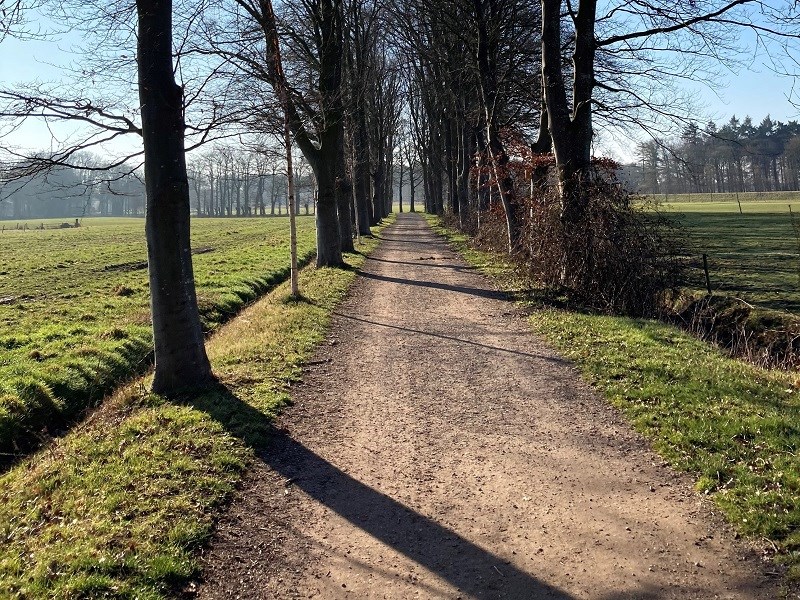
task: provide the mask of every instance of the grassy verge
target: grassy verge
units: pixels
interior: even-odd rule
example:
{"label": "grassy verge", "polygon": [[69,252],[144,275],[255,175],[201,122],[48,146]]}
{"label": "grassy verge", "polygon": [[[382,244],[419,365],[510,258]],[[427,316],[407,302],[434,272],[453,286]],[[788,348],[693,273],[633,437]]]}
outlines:
{"label": "grassy verge", "polygon": [[[33,599],[103,597],[147,599],[168,598],[196,573],[195,552],[211,535],[214,511],[229,497],[257,447],[267,439],[271,417],[288,401],[288,384],[300,375],[301,365],[324,335],[332,309],[343,299],[356,271],[306,268],[300,275],[302,301],[291,301],[284,283],[214,335],[207,346],[221,384],[217,390],[191,402],[173,403],[145,392],[145,380],[127,386],[83,423],[0,478],[0,597]],[[364,254],[347,255],[347,262],[357,268],[364,261]],[[378,241],[366,239],[361,251],[371,251]]]}
{"label": "grassy verge", "polygon": [[[800,381],[797,374],[761,369],[730,358],[673,326],[650,320],[584,314],[533,305],[530,325],[566,356],[575,361],[585,377],[628,417],[629,421],[652,442],[654,449],[679,469],[693,474],[699,492],[708,494],[740,532],[754,539],[770,541],[778,553],[778,560],[788,563],[790,578],[800,579]],[[502,258],[471,248],[465,236],[437,227],[471,263],[490,275],[504,288],[515,288],[512,271]]]}
{"label": "grassy verge", "polygon": [[[0,464],[36,445],[42,439],[66,427],[123,380],[146,370],[152,346],[143,219],[85,219],[81,228],[4,231],[0,236]],[[206,330],[213,330],[240,309],[288,276],[288,221],[284,219],[202,219],[193,221],[192,241],[198,298]],[[310,217],[299,219],[299,253],[305,261],[314,255],[314,221]]]}

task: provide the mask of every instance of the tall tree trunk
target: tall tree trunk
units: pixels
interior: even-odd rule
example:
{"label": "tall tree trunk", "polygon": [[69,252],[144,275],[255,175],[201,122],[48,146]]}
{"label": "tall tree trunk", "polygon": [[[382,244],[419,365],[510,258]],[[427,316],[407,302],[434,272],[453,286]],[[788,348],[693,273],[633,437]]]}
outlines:
{"label": "tall tree trunk", "polygon": [[343,128],[340,132],[340,139],[337,145],[336,170],[336,198],[341,249],[342,252],[355,252],[355,248],[353,242],[353,218],[351,210],[352,185],[347,173],[345,156],[344,133]]}
{"label": "tall tree trunk", "polygon": [[457,144],[458,136],[457,132],[458,126],[455,118],[451,118],[446,121],[444,141],[445,145],[446,169],[448,188],[447,208],[450,213],[455,215],[459,214],[459,206],[457,188],[457,175],[458,153]]}
{"label": "tall tree trunk", "polygon": [[335,0],[320,0],[313,9],[319,77],[317,93],[321,99],[322,113],[319,120],[324,122],[324,127],[314,135],[315,142],[306,128],[309,123],[300,114],[290,93],[290,88],[281,67],[277,23],[271,0],[259,0],[258,4],[237,0],[238,4],[248,11],[261,27],[268,47],[266,58],[270,84],[284,98],[287,117],[296,143],[312,167],[319,189],[319,196],[316,216],[317,226],[317,267],[343,265],[338,218],[336,185],[337,155],[343,127],[342,85],[343,51],[344,47],[342,3]]}
{"label": "tall tree trunk", "polygon": [[152,389],[158,393],[172,396],[193,388],[208,386],[214,379],[205,349],[194,284],[190,240],[190,212],[189,189],[185,162],[182,88],[175,84],[172,61],[172,0],[137,0],[138,22],[138,76],[142,123],[147,201],[146,232],[155,354],[155,372]]}
{"label": "tall tree trunk", "polygon": [[275,215],[275,208],[278,196],[276,182],[276,171],[274,167],[273,168],[271,176],[270,199],[270,215],[273,216]]}
{"label": "tall tree trunk", "polygon": [[373,218],[372,225],[377,225],[384,216],[383,212],[383,200],[385,180],[385,173],[384,162],[385,158],[383,152],[378,152],[378,159],[372,174],[372,181],[373,193],[372,204]]}
{"label": "tall tree trunk", "polygon": [[[478,191],[478,196],[477,207],[479,213],[489,209],[491,190],[489,186],[489,178],[487,160],[488,145],[485,140],[484,132],[478,132],[476,136],[476,142],[479,154],[478,163],[478,179],[477,183]],[[480,220],[480,213],[478,217]]]}
{"label": "tall tree trunk", "polygon": [[209,207],[207,213],[208,216],[211,217],[215,216],[214,209],[215,211],[215,179],[214,175],[213,164],[209,165]]}
{"label": "tall tree trunk", "polygon": [[242,179],[241,172],[238,173],[234,172],[233,181],[235,186],[236,196],[236,216],[238,217],[242,216],[242,201],[241,196],[242,188]]}
{"label": "tall tree trunk", "polygon": [[403,196],[404,174],[404,164],[401,152],[400,160],[398,181],[399,199],[399,212],[403,214]]}
{"label": "tall tree trunk", "polygon": [[542,71],[549,126],[559,179],[562,221],[569,227],[583,222],[587,203],[586,186],[590,182],[592,126],[592,97],[594,82],[595,38],[594,31],[596,0],[581,0],[575,22],[576,37],[573,59],[574,77],[572,99],[573,107],[570,111],[561,61],[561,0],[542,0]]}
{"label": "tall tree trunk", "polygon": [[409,185],[410,188],[409,193],[409,208],[410,212],[415,213],[415,179],[413,162],[410,160],[408,169]]}
{"label": "tall tree trunk", "polygon": [[474,150],[473,143],[472,127],[465,118],[462,122],[459,138],[459,151],[458,155],[459,161],[457,179],[457,188],[459,211],[458,209],[460,225],[462,229],[467,228],[470,214],[469,197],[469,177],[471,162],[471,158]]}
{"label": "tall tree trunk", "polygon": [[202,202],[201,185],[201,181],[199,178],[199,173],[197,173],[193,180],[196,198],[196,214],[198,217],[202,216]]}
{"label": "tall tree trunk", "polygon": [[264,188],[264,179],[263,175],[259,174],[257,183],[255,203],[255,209],[252,214],[257,214],[260,216],[264,216],[265,211],[264,208],[264,202],[263,198]]}
{"label": "tall tree trunk", "polygon": [[354,189],[356,205],[359,212],[360,235],[370,235],[370,226],[375,221],[370,196],[369,147],[369,137],[367,131],[366,119],[363,109],[359,109],[356,115],[356,123],[354,135],[355,140],[354,157]]}
{"label": "tall tree trunk", "polygon": [[487,27],[488,17],[487,13],[493,12],[494,8],[492,0],[473,0],[478,32],[477,60],[481,94],[486,132],[486,146],[506,219],[506,229],[509,254],[517,247],[521,235],[519,221],[516,211],[516,202],[514,196],[514,183],[508,168],[509,159],[499,134],[495,111],[498,93],[497,84],[499,76],[495,59],[490,47],[491,43]]}
{"label": "tall tree trunk", "polygon": [[[290,233],[290,293],[293,298],[299,298],[299,283],[297,247],[295,196],[295,184],[292,160],[292,152],[291,129],[289,123],[287,107],[287,100],[284,95],[281,99],[284,113],[284,143],[286,155],[287,181],[287,205],[289,209]],[[280,53],[277,49],[277,59],[280,64]]]}
{"label": "tall tree trunk", "polygon": [[434,215],[435,211],[434,204],[432,198],[432,193],[433,187],[429,161],[423,159],[421,161],[421,165],[423,184],[423,195],[424,211]]}
{"label": "tall tree trunk", "polygon": [[317,225],[317,266],[339,266],[343,264],[338,216],[336,181],[335,157],[324,157],[311,163],[318,184],[318,195],[316,221]]}
{"label": "tall tree trunk", "polygon": [[561,280],[563,285],[577,289],[583,287],[592,270],[592,230],[586,227],[589,193],[591,181],[592,102],[596,43],[594,31],[596,8],[596,0],[581,0],[577,13],[574,17],[575,43],[573,62],[572,107],[571,111],[564,79],[561,52],[561,0],[542,0],[542,74],[549,129],[554,152],[560,190],[562,233]]}

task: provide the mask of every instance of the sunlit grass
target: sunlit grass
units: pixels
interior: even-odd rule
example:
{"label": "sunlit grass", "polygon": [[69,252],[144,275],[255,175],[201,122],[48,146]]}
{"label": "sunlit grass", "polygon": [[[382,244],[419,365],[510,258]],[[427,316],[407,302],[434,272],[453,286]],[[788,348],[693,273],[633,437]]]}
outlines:
{"label": "sunlit grass", "polygon": [[728,193],[711,193],[707,192],[686,194],[648,194],[641,197],[649,202],[655,202],[662,206],[673,204],[687,205],[696,204],[727,204],[738,213],[738,203],[741,203],[744,211],[750,210],[755,211],[759,210],[757,206],[781,205],[786,209],[787,203],[800,203],[800,191],[779,191],[777,192],[750,192]]}
{"label": "sunlit grass", "polygon": [[[796,313],[800,312],[800,243],[793,228],[789,205],[785,202],[742,201],[742,215],[735,202],[690,202],[661,204],[659,208],[664,215],[674,219],[684,228],[690,269],[687,287],[700,291],[706,291],[701,255],[707,254],[711,286],[715,293],[738,297],[749,303],[762,308]],[[792,211],[796,218],[800,217],[800,193],[786,193],[787,197],[796,194]]]}
{"label": "sunlit grass", "polygon": [[[173,403],[145,392],[146,381],[137,382],[122,390],[85,422],[0,478],[0,597],[34,599],[107,597],[137,599],[173,598],[197,571],[197,552],[212,532],[214,515],[235,488],[254,453],[269,437],[271,417],[287,402],[289,385],[301,374],[301,366],[324,335],[333,307],[342,299],[357,273],[353,270],[308,268],[300,274],[301,300],[289,301],[287,284],[281,285],[217,332],[208,342],[208,351],[222,384],[217,390],[183,403]],[[363,254],[346,255],[347,262],[357,268],[364,260]],[[368,238],[359,250],[366,253],[376,246],[377,240]]]}
{"label": "sunlit grass", "polygon": [[[83,219],[81,227],[72,229],[16,230],[0,232],[0,454],[12,454],[61,429],[104,396],[115,384],[148,367],[152,345],[143,219]],[[288,221],[284,219],[201,219],[193,221],[192,241],[198,298],[206,330],[212,330],[242,307],[288,276]],[[314,223],[311,217],[299,218],[299,253],[305,260],[314,255]]]}

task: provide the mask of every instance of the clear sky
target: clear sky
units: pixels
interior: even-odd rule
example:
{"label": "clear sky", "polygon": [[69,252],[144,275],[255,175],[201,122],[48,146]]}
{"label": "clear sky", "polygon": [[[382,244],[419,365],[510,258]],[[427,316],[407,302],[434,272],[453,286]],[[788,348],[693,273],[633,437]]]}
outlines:
{"label": "clear sky", "polygon": [[[757,123],[769,114],[773,120],[785,122],[791,120],[800,120],[800,106],[795,106],[789,101],[794,86],[800,83],[789,77],[775,75],[764,65],[754,65],[751,70],[729,75],[727,87],[717,91],[721,98],[717,98],[713,91],[706,89],[700,91],[701,97],[707,102],[709,112],[719,117],[715,120],[728,120],[733,114],[740,118],[749,115]],[[796,97],[793,100],[797,103],[800,98]]]}
{"label": "clear sky", "polygon": [[[37,82],[47,84],[58,82],[63,79],[63,72],[59,67],[75,64],[81,57],[71,49],[82,41],[77,34],[67,34],[50,41],[30,40],[21,41],[10,37],[0,42],[0,87],[6,88],[21,83]],[[31,150],[43,150],[57,146],[74,134],[77,128],[73,126],[55,125],[47,126],[39,120],[30,120],[22,126],[16,129],[0,141],[1,145],[10,145]],[[132,151],[137,151],[141,145],[141,139],[135,135],[127,135],[108,148],[110,154],[123,153],[128,154]],[[74,86],[68,86],[64,96],[70,98],[82,92]],[[8,131],[0,124],[0,135]]]}
{"label": "clear sky", "polygon": [[[714,90],[698,85],[696,90],[699,106],[704,107],[696,116],[697,121],[703,125],[711,117],[717,122],[726,121],[734,114],[740,119],[749,114],[757,124],[768,114],[775,120],[785,121],[800,118],[800,110],[788,100],[796,81],[791,78],[776,76],[769,68],[766,57],[756,55],[737,73],[727,72],[723,74],[724,86]],[[0,44],[0,85],[4,87],[11,83],[34,80],[50,81],[59,79],[59,69],[52,64],[68,64],[77,58],[68,49],[79,41],[76,37],[68,35],[52,42],[24,41],[8,38]],[[67,128],[50,129],[39,123],[32,123],[17,130],[0,143],[6,143],[10,140],[14,145],[34,149],[51,148],[54,133],[57,138],[65,138],[70,133]],[[599,144],[596,150],[600,153],[612,153],[619,159],[627,161],[635,159],[635,143],[624,139],[618,139]],[[116,144],[112,151],[127,152],[139,146],[141,140],[129,135],[127,141]]]}

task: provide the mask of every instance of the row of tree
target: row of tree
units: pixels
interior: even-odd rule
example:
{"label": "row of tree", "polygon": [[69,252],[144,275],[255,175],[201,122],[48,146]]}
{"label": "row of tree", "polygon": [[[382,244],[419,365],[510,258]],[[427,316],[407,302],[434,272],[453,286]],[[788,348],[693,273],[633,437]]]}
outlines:
{"label": "row of tree", "polygon": [[[262,149],[258,151],[246,151],[227,146],[217,146],[193,159],[188,166],[192,200],[193,214],[197,216],[271,216],[288,214],[288,185],[285,160],[273,149]],[[295,214],[309,214],[315,211],[316,186],[306,161],[302,159],[293,162]]]}
{"label": "row of tree", "polygon": [[642,144],[639,149],[640,161],[636,168],[626,170],[641,192],[651,194],[753,192],[800,190],[800,124],[794,120],[787,123],[774,121],[768,116],[755,126],[749,116],[740,121],[735,116],[721,126],[709,121],[704,130],[692,122],[687,125],[678,139],[670,141],[654,140]]}
{"label": "row of tree", "polygon": [[[89,171],[71,167],[58,167],[4,184],[0,193],[5,198],[0,204],[0,219],[15,219],[79,218],[92,216],[145,217],[145,186],[141,176],[122,168],[103,172],[102,181],[96,182]],[[288,214],[287,177],[282,159],[273,153],[241,151],[229,146],[216,146],[188,163],[192,214],[196,216],[271,216]],[[314,212],[315,186],[306,162],[302,159],[295,162],[295,210],[297,214]],[[83,164],[103,164],[99,158],[86,155]]]}
{"label": "row of tree", "polygon": [[[425,205],[431,212],[451,211],[465,223],[494,202],[504,215],[508,250],[515,251],[523,240],[520,218],[526,186],[554,182],[563,243],[558,249],[562,285],[577,288],[590,277],[594,258],[587,238],[592,187],[598,176],[591,153],[595,126],[650,126],[653,115],[679,116],[681,105],[669,82],[683,78],[712,77],[714,60],[736,61],[741,28],[758,32],[761,47],[792,51],[800,21],[799,6],[788,0],[767,4],[754,0],[616,0],[612,2],[545,0],[398,0],[390,4],[372,0],[284,0],[274,6],[271,0],[182,0],[88,1],[69,0],[48,5],[97,43],[80,74],[81,80],[131,84],[124,74],[135,72],[139,99],[126,114],[120,91],[105,101],[91,101],[83,94],[34,86],[0,92],[5,117],[77,121],[105,132],[89,139],[91,146],[130,133],[142,135],[147,205],[147,234],[156,358],[155,390],[177,394],[189,384],[202,386],[214,380],[203,347],[194,289],[189,242],[190,186],[184,153],[219,136],[273,136],[297,144],[313,173],[317,191],[317,266],[340,266],[343,252],[352,248],[354,226],[363,233],[389,212],[396,163],[420,165],[399,177],[421,177]],[[229,166],[208,176],[200,209],[215,214],[246,207],[244,185],[254,185],[241,168]],[[67,146],[45,155],[27,156],[22,164],[45,168],[70,165],[77,149]],[[522,154],[532,155],[522,175],[516,167]]]}
{"label": "row of tree", "polygon": [[[115,169],[135,173],[130,156],[110,160],[104,167],[76,164],[81,149],[99,146],[127,133],[141,135],[146,195],[146,231],[156,363],[153,390],[173,395],[214,381],[205,350],[198,314],[189,240],[191,184],[185,151],[221,137],[236,135],[240,140],[269,136],[275,139],[285,124],[289,131],[285,146],[297,145],[311,169],[316,188],[318,267],[343,265],[342,252],[353,248],[353,223],[364,233],[390,212],[396,130],[400,112],[400,77],[382,30],[388,20],[386,8],[370,2],[327,0],[281,3],[277,15],[270,1],[231,0],[173,5],[170,0],[138,0],[130,4],[104,1],[51,3],[36,1],[61,14],[64,22],[84,31],[89,46],[80,73],[80,84],[104,80],[109,87],[100,90],[100,99],[36,83],[0,92],[5,105],[1,114],[14,123],[37,117],[49,123],[65,121],[89,127],[76,145],[67,144],[45,153],[27,153],[8,145],[4,180],[17,185],[47,173],[77,168],[95,175],[105,168],[105,182],[117,178]],[[200,214],[249,214],[267,211],[262,196],[268,180],[257,173],[261,151],[242,153],[215,152],[210,161],[194,161],[195,210]],[[26,2],[19,0],[12,6],[16,26],[3,28],[4,34],[19,34]],[[139,102],[124,101],[125,74],[136,75]],[[293,184],[294,169],[288,168],[288,206],[296,209]],[[278,195],[277,170],[271,171],[272,207]],[[176,26],[180,42],[173,43]]]}
{"label": "row of tree", "polygon": [[[667,121],[687,122],[691,106],[673,82],[687,79],[713,82],[718,60],[729,66],[736,63],[742,29],[756,30],[764,47],[779,53],[797,42],[798,8],[789,2],[774,7],[744,0],[731,2],[614,2],[603,4],[587,0],[576,3],[548,0],[533,3],[516,0],[401,0],[394,5],[396,49],[403,57],[409,130],[420,166],[427,211],[458,213],[462,225],[471,222],[470,213],[486,209],[496,198],[505,216],[509,251],[520,244],[519,212],[526,199],[519,195],[521,177],[531,183],[547,183],[547,174],[554,176],[564,228],[577,230],[585,223],[589,189],[596,174],[592,161],[592,145],[596,126],[626,129],[635,126],[656,132]],[[528,152],[553,155],[554,168],[548,169],[549,159],[534,161],[529,169],[515,176],[512,163]],[[579,285],[581,274],[573,280],[565,267],[565,284]],[[770,182],[775,179],[777,158],[768,165]],[[759,164],[756,178],[767,179],[766,166]],[[474,185],[470,183],[470,169],[479,174]],[[711,58],[706,50],[710,47],[717,49]],[[697,139],[690,143],[699,154]]]}
{"label": "row of tree", "polygon": [[101,184],[95,185],[86,171],[69,167],[61,167],[22,178],[7,184],[0,189],[3,199],[0,203],[0,219],[16,219],[79,218],[87,216],[145,216],[145,200],[144,183],[136,175],[126,171],[110,172]]}

